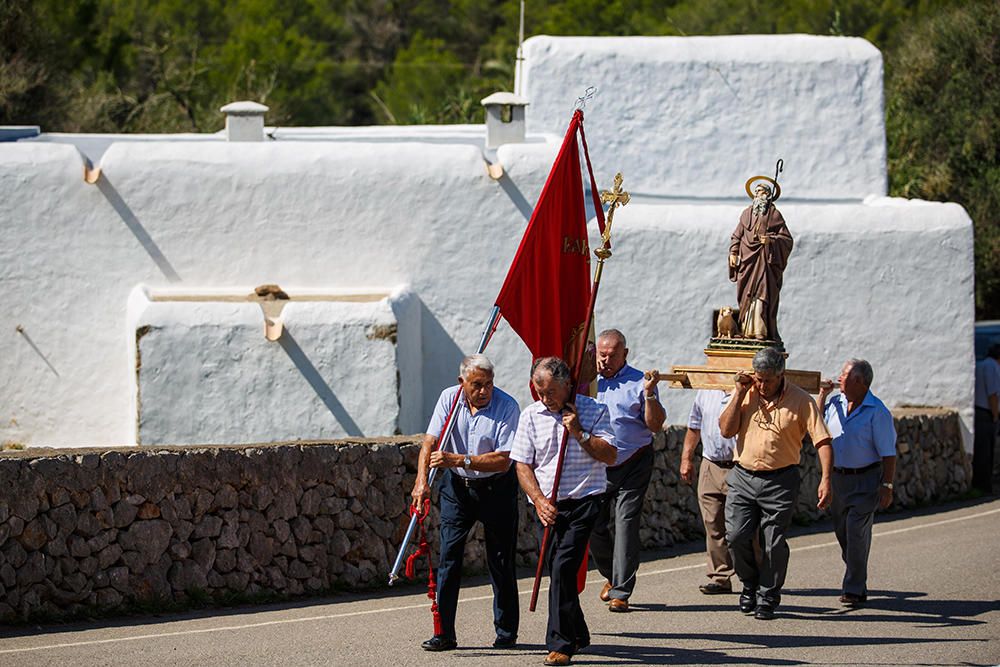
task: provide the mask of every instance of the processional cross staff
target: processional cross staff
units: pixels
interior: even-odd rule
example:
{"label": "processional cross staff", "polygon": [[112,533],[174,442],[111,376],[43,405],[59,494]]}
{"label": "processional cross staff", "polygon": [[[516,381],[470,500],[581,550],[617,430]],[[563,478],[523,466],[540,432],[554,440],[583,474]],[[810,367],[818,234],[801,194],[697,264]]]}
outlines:
{"label": "processional cross staff", "polygon": [[[622,189],[623,175],[619,172],[615,175],[612,190],[605,190],[600,193],[601,204],[609,204],[601,246],[593,251],[598,260],[583,330],[585,337],[589,332],[592,324],[595,305],[605,260],[612,255],[610,248],[610,236],[615,210],[620,206],[626,205],[630,199],[630,194]],[[545,526],[529,606],[530,611],[535,611],[540,587],[542,572],[550,539],[551,526]],[[552,489],[548,501],[556,507],[558,493],[568,441],[569,432],[564,426]],[[579,380],[578,375],[587,346],[581,342],[578,349],[576,362],[573,368],[573,376],[571,386],[575,388]]]}

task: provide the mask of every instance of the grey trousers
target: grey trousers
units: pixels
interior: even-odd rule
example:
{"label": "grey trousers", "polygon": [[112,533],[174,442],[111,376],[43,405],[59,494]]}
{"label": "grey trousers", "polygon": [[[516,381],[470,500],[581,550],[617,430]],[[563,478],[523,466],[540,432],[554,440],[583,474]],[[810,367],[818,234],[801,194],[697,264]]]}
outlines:
{"label": "grey trousers", "polygon": [[[776,471],[752,472],[736,466],[726,478],[729,488],[726,504],[726,518],[727,540],[733,559],[734,569],[744,588],[757,591],[761,598],[773,606],[778,606],[787,570],[789,550],[785,535],[791,521],[800,482],[798,466],[790,466]],[[753,541],[759,530],[760,536],[761,559],[759,565],[755,557]]]}
{"label": "grey trousers", "polygon": [[842,558],[846,566],[842,587],[843,592],[858,595],[867,595],[867,568],[872,536],[873,517],[878,505],[878,494],[882,472],[880,467],[855,475],[832,473],[833,498],[831,507],[833,516],[835,533],[841,548]]}
{"label": "grey trousers", "polygon": [[[590,544],[591,552],[600,572],[612,585],[609,595],[615,599],[628,600],[633,591],[639,563],[639,528],[644,498],[651,479],[653,464],[653,447],[647,447],[633,455],[622,465],[607,469],[608,486],[598,519],[591,536]],[[610,529],[610,513],[613,506],[615,511],[614,537]]]}

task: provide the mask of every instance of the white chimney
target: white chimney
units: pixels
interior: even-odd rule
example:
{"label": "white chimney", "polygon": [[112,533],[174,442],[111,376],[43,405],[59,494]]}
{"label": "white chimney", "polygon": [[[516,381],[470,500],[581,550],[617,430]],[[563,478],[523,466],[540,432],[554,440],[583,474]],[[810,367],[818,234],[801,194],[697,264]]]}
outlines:
{"label": "white chimney", "polygon": [[258,142],[264,140],[264,115],[270,108],[266,106],[252,101],[237,101],[224,106],[219,110],[226,115],[226,125],[225,125],[227,141],[234,142]]}
{"label": "white chimney", "polygon": [[530,103],[525,99],[510,92],[496,92],[481,100],[481,104],[486,108],[486,128],[487,132],[486,149],[494,149],[504,144],[511,143],[523,143],[525,136],[525,107]]}

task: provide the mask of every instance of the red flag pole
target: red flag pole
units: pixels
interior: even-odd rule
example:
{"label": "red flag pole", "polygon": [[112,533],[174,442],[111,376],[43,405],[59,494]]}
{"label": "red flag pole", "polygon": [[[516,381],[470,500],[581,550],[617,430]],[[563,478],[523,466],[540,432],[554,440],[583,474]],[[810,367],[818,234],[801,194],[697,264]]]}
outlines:
{"label": "red flag pole", "polygon": [[[615,177],[613,190],[601,193],[601,201],[611,205],[608,214],[606,224],[603,230],[601,247],[594,251],[598,259],[583,331],[586,338],[591,326],[605,260],[611,256],[610,245],[610,235],[614,212],[618,206],[628,204],[629,194],[621,190],[622,176],[619,172]],[[529,607],[529,611],[535,611],[543,568],[550,538],[551,526],[545,526]],[[557,462],[556,470],[549,502],[556,506],[558,492],[568,440],[569,432],[564,426]],[[579,346],[576,362],[572,374],[571,391],[575,392],[579,371],[586,348],[585,338]]]}

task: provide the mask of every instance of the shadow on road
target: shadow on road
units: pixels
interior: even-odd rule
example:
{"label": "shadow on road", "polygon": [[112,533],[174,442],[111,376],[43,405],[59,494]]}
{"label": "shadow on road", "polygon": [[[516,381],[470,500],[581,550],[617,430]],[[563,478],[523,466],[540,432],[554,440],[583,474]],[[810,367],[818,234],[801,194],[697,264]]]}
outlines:
{"label": "shadow on road", "polygon": [[[877,638],[867,637],[830,637],[819,634],[806,636],[759,634],[723,634],[657,633],[639,632],[635,633],[600,634],[609,638],[626,638],[652,642],[655,646],[646,646],[603,644],[590,647],[587,652],[574,658],[574,664],[606,664],[602,659],[589,660],[590,655],[612,658],[624,663],[651,664],[752,664],[773,665],[802,664],[798,661],[764,657],[759,654],[744,657],[730,654],[732,650],[790,648],[867,646],[871,644],[909,644],[969,641],[960,639],[888,637]],[[717,650],[671,648],[669,644],[678,641],[734,644]]]}
{"label": "shadow on road", "polygon": [[[897,622],[911,623],[917,627],[958,627],[985,624],[983,620],[973,620],[973,617],[1000,610],[1000,601],[928,599],[925,592],[887,591],[869,591],[867,603],[858,608],[836,607],[840,591],[833,589],[800,589],[786,589],[783,593],[786,597],[779,609],[784,615],[805,619],[821,620],[880,621],[891,620]],[[817,597],[830,597],[832,608],[806,607],[789,603],[792,596]],[[881,613],[872,614],[871,611],[890,612],[891,616]]]}

